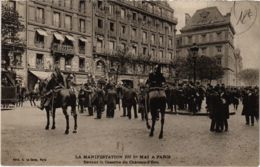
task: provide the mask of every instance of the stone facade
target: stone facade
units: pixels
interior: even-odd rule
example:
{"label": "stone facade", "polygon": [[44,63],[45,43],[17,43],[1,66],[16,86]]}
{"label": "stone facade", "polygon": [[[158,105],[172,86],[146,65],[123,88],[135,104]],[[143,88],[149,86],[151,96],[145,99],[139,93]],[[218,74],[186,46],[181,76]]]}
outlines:
{"label": "stone facade", "polygon": [[26,50],[22,56],[21,54],[21,63],[15,66],[18,75],[22,76],[24,85],[28,85],[28,71],[34,72],[39,71],[52,72],[54,65],[58,65],[64,73],[72,72],[76,74],[79,82],[84,82],[81,80],[86,80],[88,74],[93,72],[91,67],[92,63],[92,37],[91,39],[92,31],[92,18],[91,20],[92,12],[91,1],[75,0],[28,0],[26,1],[10,1],[6,3],[15,3],[15,7],[19,14],[22,22],[25,26],[25,31],[21,33],[22,38],[26,41]]}
{"label": "stone facade", "polygon": [[[101,77],[105,77],[111,80],[117,81],[124,80],[128,80],[132,81],[135,87],[140,82],[144,81],[147,77],[153,66],[158,63],[162,65],[162,71],[168,79],[171,75],[170,61],[175,57],[175,44],[174,44],[177,20],[174,16],[174,11],[166,2],[146,1],[125,1],[127,0],[113,1],[106,0],[104,1],[96,1],[93,5],[94,14],[93,31],[93,44],[94,48],[93,52],[94,58],[95,74],[97,78]],[[117,53],[121,50],[126,56],[124,60],[120,60]]]}
{"label": "stone facade", "polygon": [[242,64],[241,57],[239,61],[237,56],[235,56],[234,47],[234,39],[235,31],[231,23],[230,18],[230,12],[223,16],[220,12],[217,7],[207,7],[209,8],[200,9],[196,11],[192,17],[188,14],[186,14],[185,19],[185,26],[180,30],[181,34],[178,34],[176,38],[176,45],[177,47],[176,52],[176,56],[188,56],[188,50],[195,42],[199,48],[198,55],[215,56],[219,56],[219,62],[225,70],[224,76],[219,82],[223,83],[227,85],[236,85],[237,81],[236,75],[239,67],[237,67],[238,61]]}

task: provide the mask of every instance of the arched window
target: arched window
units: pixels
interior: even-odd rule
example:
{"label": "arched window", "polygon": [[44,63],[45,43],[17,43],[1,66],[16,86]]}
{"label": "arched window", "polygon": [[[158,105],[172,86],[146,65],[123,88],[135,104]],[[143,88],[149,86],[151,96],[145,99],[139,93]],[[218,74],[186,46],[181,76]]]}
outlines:
{"label": "arched window", "polygon": [[101,60],[100,60],[96,62],[96,72],[100,74],[101,75],[105,75],[105,63]]}

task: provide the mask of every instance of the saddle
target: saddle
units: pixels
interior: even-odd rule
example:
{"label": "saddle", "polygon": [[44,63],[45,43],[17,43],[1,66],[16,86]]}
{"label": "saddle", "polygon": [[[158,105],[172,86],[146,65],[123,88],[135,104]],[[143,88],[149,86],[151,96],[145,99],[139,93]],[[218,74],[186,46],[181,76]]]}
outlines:
{"label": "saddle", "polygon": [[151,87],[149,90],[148,94],[149,98],[149,99],[156,98],[166,98],[166,96],[165,89],[160,87]]}

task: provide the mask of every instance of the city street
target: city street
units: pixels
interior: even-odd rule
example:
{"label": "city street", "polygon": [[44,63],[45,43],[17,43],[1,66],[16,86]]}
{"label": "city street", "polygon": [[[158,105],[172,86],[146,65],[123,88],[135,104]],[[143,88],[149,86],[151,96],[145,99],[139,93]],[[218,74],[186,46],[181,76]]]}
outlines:
{"label": "city street", "polygon": [[[44,129],[46,122],[46,115],[44,111],[31,107],[26,103],[24,107],[11,110],[1,111],[2,144],[2,165],[117,165],[122,162],[125,158],[113,159],[95,164],[101,159],[95,159],[89,158],[86,156],[105,155],[130,155],[130,161],[126,161],[127,165],[210,165],[216,165],[220,166],[227,165],[239,165],[243,166],[252,165],[258,165],[259,161],[259,132],[259,127],[257,123],[254,127],[245,125],[245,118],[241,116],[242,105],[240,105],[238,110],[235,115],[230,116],[229,123],[229,132],[217,133],[213,133],[209,131],[210,119],[206,116],[172,115],[166,114],[164,133],[164,139],[158,140],[159,132],[160,122],[156,123],[154,138],[149,137],[149,132],[144,123],[140,118],[130,120],[125,117],[120,117],[123,111],[116,111],[115,118],[104,118],[105,113],[100,121],[89,116],[85,113],[78,116],[78,133],[72,134],[73,120],[70,115],[70,135],[64,135],[65,127],[65,119],[60,109],[57,110],[56,119],[56,129],[48,131]],[[148,164],[144,164],[142,160],[152,160]],[[230,110],[234,107],[230,105]],[[153,160],[151,156],[156,156]]]}

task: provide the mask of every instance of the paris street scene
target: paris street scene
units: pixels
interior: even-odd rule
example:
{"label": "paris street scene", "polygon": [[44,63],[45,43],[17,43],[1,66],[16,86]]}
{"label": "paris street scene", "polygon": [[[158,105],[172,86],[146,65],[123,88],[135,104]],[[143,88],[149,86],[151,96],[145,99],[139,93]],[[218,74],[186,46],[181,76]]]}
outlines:
{"label": "paris street scene", "polygon": [[260,12],[260,3],[256,1],[199,1],[189,0],[185,1],[110,0],[2,0],[1,5],[1,166],[64,166],[226,166],[259,166],[259,104],[260,20],[258,16]]}

